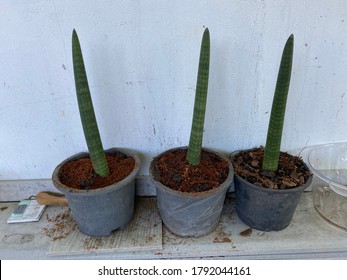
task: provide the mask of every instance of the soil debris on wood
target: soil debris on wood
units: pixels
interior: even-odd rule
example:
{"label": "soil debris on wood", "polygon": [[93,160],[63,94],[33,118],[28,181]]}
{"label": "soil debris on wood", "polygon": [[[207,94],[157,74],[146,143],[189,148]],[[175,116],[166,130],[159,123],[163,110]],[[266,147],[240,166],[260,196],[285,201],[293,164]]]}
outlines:
{"label": "soil debris on wood", "polygon": [[119,152],[114,153],[106,153],[106,159],[109,165],[110,173],[107,177],[101,177],[96,174],[92,166],[92,163],[90,157],[86,157],[68,162],[63,166],[60,172],[59,177],[61,183],[71,188],[78,189],[87,190],[100,188],[111,185],[124,179],[134,170],[135,166],[135,160],[131,157],[129,157],[123,153]]}
{"label": "soil debris on wood", "polygon": [[216,228],[213,232],[214,237],[212,241],[212,242],[217,244],[218,243],[231,243],[232,245],[232,239],[231,233],[229,233],[225,232],[225,230],[222,224],[220,224],[222,223],[218,224]]}
{"label": "soil debris on wood", "polygon": [[280,152],[278,170],[274,172],[264,172],[262,165],[264,154],[264,147],[259,148],[248,151],[241,152],[234,157],[232,161],[234,168],[235,174],[249,182],[264,188],[277,189],[288,189],[298,187],[304,185],[312,174],[306,166],[301,158],[297,156],[294,156],[284,152]]}
{"label": "soil debris on wood", "polygon": [[67,210],[62,213],[56,215],[52,217],[49,217],[48,214],[46,216],[47,220],[52,223],[51,227],[45,228],[43,229],[43,233],[47,236],[51,238],[52,241],[60,240],[66,238],[66,237],[77,229],[77,224],[73,218],[71,214],[71,210],[69,207]]}
{"label": "soil debris on wood", "polygon": [[201,159],[200,164],[196,166],[190,165],[186,159],[187,149],[177,149],[168,151],[153,161],[153,167],[152,171],[155,179],[164,185],[172,189],[182,192],[188,192],[195,193],[210,190],[218,187],[226,180],[229,174],[229,162],[216,154],[205,150],[201,150]]}
{"label": "soil debris on wood", "polygon": [[241,232],[240,231],[240,236],[247,237],[248,237],[252,234],[253,230],[252,228],[249,228],[245,230]]}
{"label": "soil debris on wood", "polygon": [[215,237],[213,241],[213,243],[231,243],[231,239],[230,238],[225,236],[226,237]]}
{"label": "soil debris on wood", "polygon": [[83,244],[83,248],[88,251],[96,250],[100,248],[104,245],[105,241],[105,238],[101,237],[88,237],[84,240]]}

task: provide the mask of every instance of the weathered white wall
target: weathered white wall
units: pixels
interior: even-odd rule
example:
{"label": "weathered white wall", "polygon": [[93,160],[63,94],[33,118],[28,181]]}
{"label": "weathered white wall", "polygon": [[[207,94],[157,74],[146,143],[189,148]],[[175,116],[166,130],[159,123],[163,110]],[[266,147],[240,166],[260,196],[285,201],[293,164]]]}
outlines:
{"label": "weathered white wall", "polygon": [[283,149],[294,149],[314,144],[347,140],[347,0],[208,0],[144,1],[46,0],[26,1],[0,0],[0,180],[49,178],[55,166],[66,157],[86,149],[76,101],[71,56],[71,31],[76,28],[80,39],[104,148],[115,146],[137,149],[143,155],[144,163],[141,174],[146,174],[151,157],[171,147],[187,145],[193,108],[200,42],[204,27],[209,27],[211,34],[211,70],[204,139],[204,146],[227,152],[242,148],[254,147],[265,143],[266,132],[280,57],[285,41],[292,32],[295,36],[294,62],[282,145]]}

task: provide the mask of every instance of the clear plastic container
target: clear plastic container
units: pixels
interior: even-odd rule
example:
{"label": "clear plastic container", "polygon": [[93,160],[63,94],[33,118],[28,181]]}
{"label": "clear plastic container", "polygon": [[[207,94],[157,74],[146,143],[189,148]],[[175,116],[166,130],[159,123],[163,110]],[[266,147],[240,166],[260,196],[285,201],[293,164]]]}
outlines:
{"label": "clear plastic container", "polygon": [[334,144],[328,144],[311,147],[308,152],[307,158],[309,167],[314,174],[329,184],[331,189],[335,191],[338,195],[347,196],[347,143],[336,143]]}
{"label": "clear plastic container", "polygon": [[310,147],[305,149],[306,154],[305,159],[309,168],[317,178],[316,182],[312,184],[313,190],[313,201],[316,211],[329,223],[342,229],[347,231],[347,143],[333,143]]}

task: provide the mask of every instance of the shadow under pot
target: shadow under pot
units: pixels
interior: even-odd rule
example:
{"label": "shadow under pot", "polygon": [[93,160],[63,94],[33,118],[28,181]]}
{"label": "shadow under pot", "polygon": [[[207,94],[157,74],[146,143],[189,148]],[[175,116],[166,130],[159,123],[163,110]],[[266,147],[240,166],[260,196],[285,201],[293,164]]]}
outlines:
{"label": "shadow under pot", "polygon": [[[157,204],[162,219],[166,227],[173,233],[181,237],[199,237],[207,234],[213,231],[218,224],[225,200],[226,194],[233,180],[234,174],[233,168],[229,160],[223,156],[216,153],[210,150],[204,149],[202,153],[210,156],[220,162],[223,161],[225,166],[224,179],[217,187],[209,190],[196,192],[196,191],[191,192],[175,190],[167,186],[160,182],[160,175],[158,169],[158,162],[161,157],[171,153],[182,152],[186,155],[187,147],[181,147],[169,150],[159,155],[153,159],[150,165],[150,176],[156,188],[157,198]],[[180,174],[173,175],[174,180],[179,181]],[[218,171],[221,173],[224,171]]]}
{"label": "shadow under pot", "polygon": [[[303,191],[312,183],[312,174],[309,175],[305,183],[296,187],[285,189],[274,189],[265,187],[261,187],[257,185],[247,181],[235,172],[235,178],[234,182],[236,205],[236,211],[240,219],[247,225],[252,228],[262,231],[277,231],[285,229],[291,222]],[[232,162],[236,155],[241,152],[234,152],[230,158]],[[303,167],[309,173],[309,169],[301,159]],[[236,167],[234,163],[235,171]]]}
{"label": "shadow under pot", "polygon": [[140,160],[138,156],[128,149],[113,148],[105,151],[106,154],[130,158],[134,162],[132,171],[124,178],[117,182],[99,188],[81,189],[72,188],[66,185],[61,182],[61,175],[62,169],[66,164],[80,159],[89,157],[89,153],[79,153],[65,160],[56,167],[53,173],[52,178],[54,186],[61,192],[65,194],[73,216],[80,230],[87,235],[98,237],[111,235],[114,230],[122,228],[132,219],[134,211],[135,183],[135,179],[140,169]]}

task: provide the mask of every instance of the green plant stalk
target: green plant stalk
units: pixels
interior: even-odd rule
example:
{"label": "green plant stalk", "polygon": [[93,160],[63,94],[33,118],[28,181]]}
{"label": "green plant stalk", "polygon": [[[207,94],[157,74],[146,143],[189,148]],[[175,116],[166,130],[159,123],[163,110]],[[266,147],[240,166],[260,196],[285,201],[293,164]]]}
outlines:
{"label": "green plant stalk", "polygon": [[73,29],[72,40],[72,46],[73,62],[74,72],[76,91],[81,120],[84,133],[94,170],[100,177],[106,177],[110,173],[105,154],[102,144],[98,128],[90,92],[86,73],[81,49],[78,37],[76,31]]}
{"label": "green plant stalk", "polygon": [[280,153],[280,149],[283,129],[284,119],[291,74],[293,54],[294,42],[294,37],[292,33],[288,39],[285,45],[283,52],[278,75],[274,96],[271,112],[265,148],[264,155],[263,163],[262,167],[264,171],[276,171],[278,168],[278,164]]}
{"label": "green plant stalk", "polygon": [[209,73],[210,49],[210,35],[207,27],[204,32],[201,45],[200,54],[198,73],[193,116],[192,125],[189,144],[186,158],[188,162],[192,165],[198,165],[200,162],[201,149],[202,147],[203,131],[205,115],[208,85]]}

